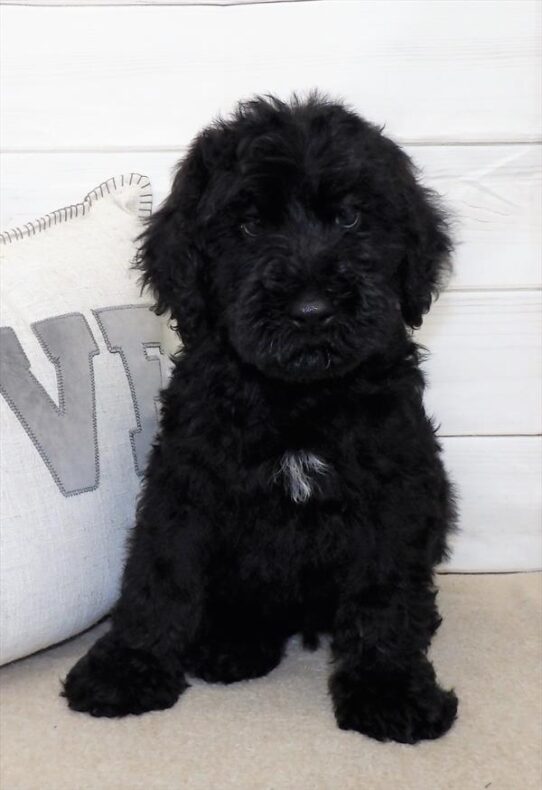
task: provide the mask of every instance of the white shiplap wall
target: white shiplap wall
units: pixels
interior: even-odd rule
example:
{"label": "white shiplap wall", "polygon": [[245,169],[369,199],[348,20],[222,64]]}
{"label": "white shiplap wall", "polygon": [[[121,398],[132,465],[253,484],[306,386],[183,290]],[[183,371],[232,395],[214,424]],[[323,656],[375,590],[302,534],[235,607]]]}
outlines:
{"label": "white shiplap wall", "polygon": [[422,168],[427,183],[439,189],[455,213],[458,242],[456,273],[447,293],[442,296],[420,332],[420,341],[430,347],[428,407],[440,420],[447,463],[461,492],[462,526],[451,568],[458,570],[496,570],[540,567],[541,409],[541,127],[541,4],[531,0],[311,0],[238,6],[134,4],[51,7],[4,4],[2,10],[2,227],[6,229],[81,198],[94,185],[117,173],[137,171],[150,176],[158,203],[166,195],[173,166],[196,131],[219,111],[228,111],[238,98],[269,90],[282,96],[316,87],[343,97],[374,122],[386,122],[387,132],[402,143]]}

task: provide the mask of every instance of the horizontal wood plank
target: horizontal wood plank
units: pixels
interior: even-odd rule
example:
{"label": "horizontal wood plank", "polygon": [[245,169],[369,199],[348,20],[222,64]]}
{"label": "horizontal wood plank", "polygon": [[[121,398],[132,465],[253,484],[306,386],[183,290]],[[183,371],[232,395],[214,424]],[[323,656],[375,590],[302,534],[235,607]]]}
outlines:
{"label": "horizontal wood plank", "polygon": [[240,5],[223,8],[209,6],[49,7],[4,6],[2,14],[2,50],[3,146],[12,150],[116,146],[172,148],[187,140],[218,111],[229,111],[239,98],[270,91],[286,98],[295,89],[302,92],[314,87],[343,96],[375,123],[386,123],[390,134],[406,142],[479,141],[531,141],[540,137],[540,5],[534,0],[442,0],[433,3],[422,0],[323,0],[316,2]]}
{"label": "horizontal wood plank", "polygon": [[540,246],[542,235],[542,146],[538,145],[520,146],[417,146],[406,149],[421,169],[424,182],[440,193],[451,214],[453,235],[456,243],[454,276],[450,284],[451,288],[539,287],[542,283],[542,258]]}
{"label": "horizontal wood plank", "polygon": [[254,4],[270,2],[313,2],[319,0],[0,0],[0,5],[43,6],[90,6],[103,5],[108,6],[163,5],[177,5],[181,6],[185,5],[200,6],[208,5],[215,6],[228,6],[244,4]]}
{"label": "horizontal wood plank", "polygon": [[540,528],[540,515],[542,511],[541,483],[542,477],[542,443],[540,437],[478,438],[446,438],[443,442],[445,463],[457,489],[460,518],[459,522],[460,530],[452,540],[453,552],[450,562],[443,566],[443,570],[464,571],[499,571],[542,570],[542,532]]}
{"label": "horizontal wood plank", "polygon": [[[529,288],[542,286],[542,258],[540,252],[540,239],[542,235],[542,145],[514,145],[510,146],[411,146],[406,149],[421,168],[424,182],[440,192],[453,214],[454,235],[457,241],[454,276],[450,288]],[[5,230],[25,223],[56,208],[79,201],[85,192],[113,175],[125,172],[141,172],[150,177],[156,207],[169,192],[173,168],[184,151],[180,150],[160,153],[138,150],[110,153],[33,153],[3,154],[0,163],[2,175],[0,194],[1,227]]]}
{"label": "horizontal wood plank", "polygon": [[491,435],[536,434],[542,431],[542,302],[540,291],[497,291],[459,292],[444,293],[424,321],[422,329],[414,334],[415,339],[431,351],[424,366],[428,381],[426,405],[444,435],[487,434]]}

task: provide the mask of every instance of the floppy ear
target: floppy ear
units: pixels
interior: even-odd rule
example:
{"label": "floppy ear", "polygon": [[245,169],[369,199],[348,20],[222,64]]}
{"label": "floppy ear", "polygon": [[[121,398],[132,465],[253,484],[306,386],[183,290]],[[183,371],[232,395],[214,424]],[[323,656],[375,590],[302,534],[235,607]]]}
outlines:
{"label": "floppy ear", "polygon": [[139,237],[140,245],[135,265],[142,273],[141,279],[142,287],[149,286],[156,299],[155,311],[159,316],[169,310],[185,346],[192,345],[206,330],[206,307],[204,297],[204,268],[202,254],[197,245],[195,229],[199,203],[208,181],[207,169],[204,163],[201,148],[201,139],[197,138],[185,158],[180,164],[173,182],[171,193],[161,208],[148,219],[146,228]]}
{"label": "floppy ear", "polygon": [[416,178],[415,169],[408,156],[401,151],[400,176],[402,208],[401,214],[404,225],[404,234],[403,238],[404,254],[398,270],[401,310],[405,323],[415,329],[422,324],[423,316],[430,308],[432,301],[437,295],[451,271],[451,260],[452,245],[446,214],[439,204],[437,195],[419,184]]}

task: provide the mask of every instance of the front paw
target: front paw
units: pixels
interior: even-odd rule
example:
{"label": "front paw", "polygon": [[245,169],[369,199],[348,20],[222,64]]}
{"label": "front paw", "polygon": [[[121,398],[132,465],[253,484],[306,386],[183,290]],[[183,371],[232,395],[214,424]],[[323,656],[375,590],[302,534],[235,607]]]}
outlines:
{"label": "front paw", "polygon": [[86,712],[95,717],[120,717],[130,714],[139,714],[152,710],[162,710],[172,706],[187,686],[182,672],[174,673],[163,667],[156,657],[149,653],[121,645],[106,633],[70,671],[64,681],[61,695],[67,699],[69,707],[75,711]]}
{"label": "front paw", "polygon": [[413,744],[421,740],[438,738],[448,731],[456,718],[458,701],[454,691],[445,691],[437,684],[433,669],[428,660],[404,670],[340,670],[330,679],[330,690],[333,698],[337,723],[341,729],[354,730],[381,741],[391,740],[403,743]]}

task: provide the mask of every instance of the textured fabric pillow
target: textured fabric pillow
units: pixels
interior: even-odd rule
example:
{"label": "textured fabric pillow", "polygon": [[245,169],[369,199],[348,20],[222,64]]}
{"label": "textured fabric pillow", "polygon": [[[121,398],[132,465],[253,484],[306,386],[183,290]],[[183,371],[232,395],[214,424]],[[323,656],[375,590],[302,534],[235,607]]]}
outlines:
{"label": "textured fabric pillow", "polygon": [[136,275],[130,268],[143,218],[150,213],[152,201],[149,179],[137,173],[110,179],[88,194],[82,203],[58,210],[26,226],[1,234],[0,369],[0,664],[60,641],[91,625],[108,612],[118,592],[128,527],[133,522],[135,502],[150,442],[156,429],[157,395],[167,377],[170,361],[160,353],[169,330],[150,309],[151,298],[141,298]]}

